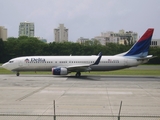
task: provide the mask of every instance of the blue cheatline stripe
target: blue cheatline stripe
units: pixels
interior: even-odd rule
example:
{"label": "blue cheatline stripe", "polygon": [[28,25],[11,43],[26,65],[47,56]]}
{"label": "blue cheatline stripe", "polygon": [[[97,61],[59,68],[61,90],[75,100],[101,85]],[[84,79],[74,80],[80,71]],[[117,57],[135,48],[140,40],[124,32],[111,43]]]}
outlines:
{"label": "blue cheatline stripe", "polygon": [[135,56],[144,57],[148,55],[148,51],[151,43],[151,39],[152,37],[151,35],[148,39],[138,42],[132,47],[134,48],[130,48],[132,49],[128,51],[124,56]]}

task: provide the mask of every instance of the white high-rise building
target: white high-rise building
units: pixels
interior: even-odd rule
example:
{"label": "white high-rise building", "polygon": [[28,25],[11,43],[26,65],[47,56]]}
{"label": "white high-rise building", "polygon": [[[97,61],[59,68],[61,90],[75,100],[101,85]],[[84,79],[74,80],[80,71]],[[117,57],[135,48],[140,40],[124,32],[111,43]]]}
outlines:
{"label": "white high-rise building", "polygon": [[67,43],[68,39],[68,28],[67,30],[64,26],[64,24],[60,24],[58,28],[54,29],[54,38],[55,42],[65,42],[66,41]]}
{"label": "white high-rise building", "polygon": [[34,37],[34,23],[29,22],[25,21],[26,22],[21,22],[19,26],[19,36],[23,36]]}
{"label": "white high-rise building", "polygon": [[159,46],[160,46],[160,39],[152,39],[151,44],[152,47]]}
{"label": "white high-rise building", "polygon": [[0,27],[0,38],[4,41],[8,40],[7,39],[7,29],[5,27],[1,26]]}

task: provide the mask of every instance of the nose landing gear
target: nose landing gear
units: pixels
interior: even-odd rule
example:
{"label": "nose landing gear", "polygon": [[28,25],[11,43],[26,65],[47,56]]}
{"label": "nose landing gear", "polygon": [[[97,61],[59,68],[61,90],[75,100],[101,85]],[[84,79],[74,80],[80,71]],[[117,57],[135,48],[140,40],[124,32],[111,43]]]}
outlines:
{"label": "nose landing gear", "polygon": [[18,76],[21,74],[18,72],[15,74]]}

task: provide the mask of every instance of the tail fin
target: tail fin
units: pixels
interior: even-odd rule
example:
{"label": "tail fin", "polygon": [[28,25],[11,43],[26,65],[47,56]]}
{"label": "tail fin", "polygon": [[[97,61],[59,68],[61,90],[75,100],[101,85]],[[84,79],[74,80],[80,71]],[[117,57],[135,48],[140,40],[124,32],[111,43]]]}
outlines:
{"label": "tail fin", "polygon": [[151,42],[152,37],[154,29],[153,28],[149,28],[143,35],[134,45],[130,50],[126,52],[127,53],[123,55],[126,56],[131,56],[142,57],[146,57],[148,54],[149,49]]}

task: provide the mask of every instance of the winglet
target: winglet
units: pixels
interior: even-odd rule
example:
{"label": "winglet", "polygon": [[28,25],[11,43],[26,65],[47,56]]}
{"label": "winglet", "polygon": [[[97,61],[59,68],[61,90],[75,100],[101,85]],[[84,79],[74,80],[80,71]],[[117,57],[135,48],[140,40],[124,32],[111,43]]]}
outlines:
{"label": "winglet", "polygon": [[102,55],[101,51],[98,55],[99,56],[95,62],[96,63],[91,64],[94,65],[98,65],[101,59]]}

